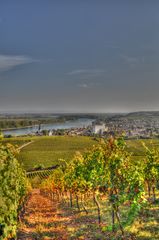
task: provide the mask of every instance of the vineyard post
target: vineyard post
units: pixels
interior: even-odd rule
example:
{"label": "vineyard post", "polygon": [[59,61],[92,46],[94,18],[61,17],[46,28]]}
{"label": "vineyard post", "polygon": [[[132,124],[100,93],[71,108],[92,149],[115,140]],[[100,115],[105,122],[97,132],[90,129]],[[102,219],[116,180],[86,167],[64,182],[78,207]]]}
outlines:
{"label": "vineyard post", "polygon": [[150,183],[147,179],[147,187],[149,198],[151,197],[151,188]]}
{"label": "vineyard post", "polygon": [[69,194],[70,192],[70,206],[72,209],[73,205],[72,196],[72,191],[70,190]]}
{"label": "vineyard post", "polygon": [[78,193],[75,194],[76,200],[76,205],[79,211],[80,211],[79,201],[78,194]]}
{"label": "vineyard post", "polygon": [[93,200],[97,207],[98,215],[98,222],[100,225],[101,221],[101,214],[100,205],[97,199],[96,193],[97,192],[93,191]]}
{"label": "vineyard post", "polygon": [[114,233],[115,229],[115,212],[114,208],[115,210],[114,204],[113,191],[111,188],[110,192],[110,196],[109,197],[111,205],[111,211],[112,225],[112,230]]}
{"label": "vineyard post", "polygon": [[[155,185],[152,186],[153,197],[153,201],[155,204],[156,200],[156,196]],[[154,182],[154,184],[155,184],[155,183]]]}
{"label": "vineyard post", "polygon": [[87,210],[83,201],[83,197],[81,193],[81,204],[83,208],[86,213],[87,214],[88,214],[88,210]]}

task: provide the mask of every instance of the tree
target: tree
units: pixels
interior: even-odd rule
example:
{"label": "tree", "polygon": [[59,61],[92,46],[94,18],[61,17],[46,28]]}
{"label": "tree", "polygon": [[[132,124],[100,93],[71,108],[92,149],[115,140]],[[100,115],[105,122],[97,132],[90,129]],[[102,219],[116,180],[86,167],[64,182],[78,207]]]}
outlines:
{"label": "tree", "polygon": [[156,186],[159,175],[159,153],[157,149],[153,148],[148,148],[143,142],[143,145],[145,149],[145,158],[143,164],[144,165],[143,168],[144,178],[147,185],[148,193],[150,199],[151,195],[151,191],[152,191],[153,197],[153,202],[157,201],[156,200],[156,193],[155,195]]}
{"label": "tree", "polygon": [[1,232],[0,239],[5,239],[11,237],[15,237],[16,233],[17,221],[18,213],[18,209],[24,196],[26,192],[26,176],[24,171],[20,166],[20,165],[16,159],[17,150],[12,146],[12,145],[9,144],[5,145],[0,145],[0,224]]}

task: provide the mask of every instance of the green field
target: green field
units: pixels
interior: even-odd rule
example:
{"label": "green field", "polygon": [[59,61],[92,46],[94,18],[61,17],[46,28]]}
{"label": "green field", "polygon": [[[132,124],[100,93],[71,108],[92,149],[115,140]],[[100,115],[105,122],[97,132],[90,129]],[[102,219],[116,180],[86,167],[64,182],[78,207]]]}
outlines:
{"label": "green field", "polygon": [[36,137],[31,139],[33,142],[29,145],[20,150],[20,154],[18,158],[26,170],[33,168],[41,163],[44,167],[48,167],[57,164],[59,159],[64,159],[68,161],[71,160],[75,153],[75,152],[79,151],[82,152],[90,148],[98,142],[94,140],[91,138],[87,137],[83,137],[77,136],[79,137],[60,136],[57,136],[53,137]]}
{"label": "green field", "polygon": [[1,141],[5,144],[5,143],[9,143],[18,147],[22,146],[22,145],[27,143],[31,141],[33,139],[29,137],[13,137],[11,138],[5,138]]}
{"label": "green field", "polygon": [[147,147],[152,148],[158,148],[159,150],[159,139],[147,139],[143,140],[128,140],[127,143],[127,149],[131,154],[132,157],[131,157],[133,161],[139,162],[145,155],[145,150],[142,144],[143,144],[143,142],[145,143]]}
{"label": "green field", "polygon": [[[45,167],[48,167],[57,164],[59,159],[64,159],[68,161],[71,160],[74,155],[77,151],[83,152],[88,149],[89,149],[94,145],[98,143],[98,142],[89,137],[85,137],[79,136],[75,137],[65,136],[55,136],[51,137],[45,136],[43,137],[19,137],[8,139],[4,139],[3,142],[8,142],[18,146],[19,147],[26,143],[31,142],[30,144],[22,149],[21,150],[18,158],[26,170],[31,169],[41,164]],[[140,160],[144,155],[144,149],[142,145],[143,141],[149,146],[159,147],[159,139],[154,139],[152,140],[127,140],[127,147],[128,151],[132,153],[132,158],[136,160]]]}

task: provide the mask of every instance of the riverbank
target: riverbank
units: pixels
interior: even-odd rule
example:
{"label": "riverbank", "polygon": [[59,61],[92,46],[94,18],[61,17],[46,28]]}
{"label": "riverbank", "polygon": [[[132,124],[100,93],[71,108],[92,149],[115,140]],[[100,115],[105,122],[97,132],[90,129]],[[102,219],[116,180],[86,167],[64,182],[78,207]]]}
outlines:
{"label": "riverbank", "polygon": [[[40,130],[51,130],[64,129],[77,128],[86,127],[90,125],[92,125],[92,123],[94,120],[95,119],[83,118],[77,118],[79,119],[63,121],[61,120],[57,122],[57,121],[52,123],[40,124]],[[38,130],[39,132],[39,124],[35,124],[30,126],[18,128],[6,129],[2,129],[2,133],[5,135],[17,136],[35,134]]]}
{"label": "riverbank", "polygon": [[31,125],[22,127],[18,127],[10,128],[1,129],[2,132],[7,131],[14,130],[18,130],[22,129],[31,128],[36,126],[37,127],[40,125],[36,124],[35,125]]}
{"label": "riverbank", "polygon": [[[36,126],[38,126],[44,124],[52,124],[63,123],[67,121],[63,119],[48,119],[50,120],[46,119],[32,120],[27,119],[29,120],[22,119],[24,120],[17,119],[19,120],[11,120],[5,119],[4,121],[0,120],[0,127],[1,131],[7,131],[19,129],[32,128]],[[3,127],[3,125],[10,124],[14,125],[17,124],[21,124],[20,122],[21,120],[24,126],[10,127]],[[31,121],[33,123],[29,125],[27,123]],[[24,125],[25,123],[23,122],[26,122],[26,125]]]}

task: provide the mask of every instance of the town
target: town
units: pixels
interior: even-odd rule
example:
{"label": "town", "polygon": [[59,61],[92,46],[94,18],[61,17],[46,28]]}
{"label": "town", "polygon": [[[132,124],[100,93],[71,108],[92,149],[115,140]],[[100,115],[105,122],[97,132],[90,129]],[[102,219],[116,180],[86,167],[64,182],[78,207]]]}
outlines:
{"label": "town", "polygon": [[123,114],[111,116],[103,117],[99,117],[91,123],[93,124],[91,125],[86,127],[84,126],[79,128],[61,129],[53,130],[55,129],[45,130],[40,130],[35,133],[35,135],[46,135],[50,136],[57,135],[65,135],[74,136],[78,135],[83,136],[95,136],[106,137],[112,135],[118,134],[119,135],[124,135],[126,139],[139,139],[154,138],[159,137],[159,119],[158,112],[147,112],[143,113],[139,113]]}

